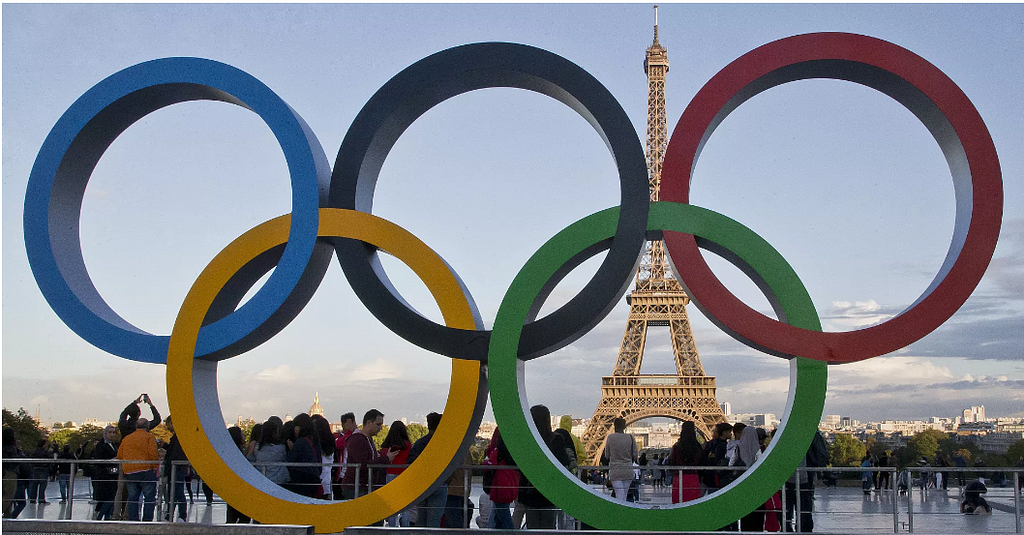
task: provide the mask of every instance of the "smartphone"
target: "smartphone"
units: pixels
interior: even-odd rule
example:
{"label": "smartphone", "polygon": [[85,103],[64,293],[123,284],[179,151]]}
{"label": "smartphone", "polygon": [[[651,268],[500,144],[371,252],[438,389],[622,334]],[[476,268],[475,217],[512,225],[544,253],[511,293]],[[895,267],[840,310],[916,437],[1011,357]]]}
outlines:
{"label": "smartphone", "polygon": [[392,451],[400,451],[402,450],[402,446],[398,445],[394,445],[390,447],[391,452]]}

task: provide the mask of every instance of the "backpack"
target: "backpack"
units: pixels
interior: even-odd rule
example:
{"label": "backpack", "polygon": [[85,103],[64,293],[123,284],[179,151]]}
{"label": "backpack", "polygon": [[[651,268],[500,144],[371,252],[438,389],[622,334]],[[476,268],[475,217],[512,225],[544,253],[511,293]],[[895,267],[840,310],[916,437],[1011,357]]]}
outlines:
{"label": "backpack", "polygon": [[806,463],[808,467],[826,467],[829,463],[829,454],[826,442],[820,432],[816,431],[806,456]]}
{"label": "backpack", "polygon": [[568,461],[564,466],[572,473],[577,475],[578,469],[578,465],[575,446],[569,431],[559,428],[553,433],[562,437],[563,444],[565,444],[565,450]]}

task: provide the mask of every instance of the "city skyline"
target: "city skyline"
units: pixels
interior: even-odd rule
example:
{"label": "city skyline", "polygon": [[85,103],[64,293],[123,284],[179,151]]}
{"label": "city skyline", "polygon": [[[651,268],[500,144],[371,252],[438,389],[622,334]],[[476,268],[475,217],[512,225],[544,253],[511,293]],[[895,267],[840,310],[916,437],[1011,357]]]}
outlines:
{"label": "city skyline", "polygon": [[[3,407],[72,420],[112,415],[141,392],[149,392],[163,415],[167,413],[163,366],[128,362],[89,346],[60,321],[44,301],[27,266],[21,222],[27,174],[46,134],[72,102],[106,76],[140,61],[178,55],[206,57],[237,66],[263,81],[306,119],[332,162],[349,124],[374,91],[403,68],[435,51],[470,42],[501,40],[537,45],[578,63],[610,89],[642,137],[647,87],[641,63],[652,36],[653,13],[649,5],[423,5],[3,5]],[[949,172],[934,141],[908,111],[869,89],[833,81],[807,81],[776,88],[745,103],[711,136],[695,172],[693,202],[744,222],[780,250],[805,282],[827,330],[848,330],[883,321],[909,306],[930,282],[949,245],[954,207]],[[1024,94],[1011,73],[1024,71],[1024,39],[1014,24],[1024,13],[1020,5],[664,5],[659,12],[660,36],[673,62],[666,84],[670,130],[695,92],[718,70],[750,49],[782,37],[814,31],[843,31],[873,35],[909,49],[941,68],[975,103],[995,142],[1004,176],[1004,219],[993,263],[974,295],[946,325],[907,349],[858,364],[832,366],[825,414],[862,415],[861,420],[925,418],[984,404],[990,413],[1024,418],[1024,153]],[[553,234],[576,219],[619,202],[614,167],[601,141],[584,120],[558,102],[521,91],[500,88],[463,95],[431,110],[405,133],[384,165],[373,211],[407,228],[441,254],[466,281],[489,327],[506,287],[528,256]],[[81,229],[85,260],[98,290],[123,317],[147,331],[168,334],[182,298],[199,271],[222,247],[249,227],[289,211],[287,175],[279,147],[260,120],[240,107],[204,102],[170,106],[133,125],[102,158],[86,192]],[[225,416],[295,413],[309,406],[305,393],[318,390],[328,418],[377,406],[388,416],[422,421],[424,413],[443,408],[448,359],[421,351],[386,330],[356,299],[335,262],[307,309],[285,331],[263,346],[220,364],[220,398]],[[589,418],[600,396],[600,376],[611,374],[629,307],[621,302],[594,330],[569,347],[526,365],[531,402],[547,404],[553,413]],[[741,346],[689,306],[696,342],[708,375],[717,376],[719,401],[729,401],[735,413],[768,412],[782,415],[789,386],[788,363]],[[412,305],[431,319],[440,316],[420,285],[404,267],[384,257],[384,266]],[[754,308],[771,314],[766,300],[748,280],[716,258],[708,259],[730,289]],[[643,372],[660,374],[672,365],[667,335],[655,330],[649,338]],[[573,272],[554,292],[542,315],[574,296],[597,266],[592,260]],[[333,39],[285,40],[288,35],[332,35]]]}

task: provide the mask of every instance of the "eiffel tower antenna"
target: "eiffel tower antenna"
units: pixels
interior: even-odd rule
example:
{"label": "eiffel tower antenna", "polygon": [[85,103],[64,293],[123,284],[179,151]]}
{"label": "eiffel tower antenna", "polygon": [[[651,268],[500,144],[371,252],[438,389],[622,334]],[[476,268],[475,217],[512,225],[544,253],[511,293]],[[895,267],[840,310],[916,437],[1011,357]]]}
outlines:
{"label": "eiffel tower antenna", "polygon": [[[649,242],[637,275],[635,289],[627,298],[630,312],[613,374],[602,378],[601,399],[582,439],[588,455],[588,462],[596,464],[603,450],[604,442],[615,418],[622,417],[629,424],[645,418],[662,417],[694,421],[698,431],[710,438],[711,427],[726,419],[717,401],[715,377],[706,376],[696,347],[685,307],[690,299],[670,269],[663,241]],[[663,156],[668,143],[665,91],[665,76],[669,68],[667,51],[658,41],[657,6],[655,6],[654,41],[647,49],[643,68],[648,77],[648,100],[646,152],[649,175],[650,198],[653,203],[659,200]],[[640,370],[648,332],[651,326],[669,328],[677,374],[641,374]]]}

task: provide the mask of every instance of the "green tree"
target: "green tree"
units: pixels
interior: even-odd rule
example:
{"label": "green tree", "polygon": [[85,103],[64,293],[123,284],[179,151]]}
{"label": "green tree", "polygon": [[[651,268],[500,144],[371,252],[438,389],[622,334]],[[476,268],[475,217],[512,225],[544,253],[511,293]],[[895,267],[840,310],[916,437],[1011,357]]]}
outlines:
{"label": "green tree", "polygon": [[165,424],[162,421],[158,426],[152,429],[152,433],[156,439],[164,443],[168,443],[173,435],[167,428]]}
{"label": "green tree", "polygon": [[866,452],[866,445],[851,434],[841,433],[835,435],[835,440],[830,449],[830,460],[833,466],[859,466],[862,459]]}
{"label": "green tree", "polygon": [[72,451],[76,451],[83,445],[87,445],[102,438],[103,428],[92,425],[86,425],[75,429],[64,428],[56,430],[49,435],[48,439],[57,445],[62,448],[66,445],[70,447]]}
{"label": "green tree", "polygon": [[[249,420],[243,422],[243,425],[240,426],[243,436],[243,442],[246,444],[253,440],[252,435],[252,430],[256,423],[251,417]],[[257,441],[260,437],[256,437]]]}
{"label": "green tree", "polygon": [[415,443],[418,439],[423,437],[429,432],[426,426],[416,423],[412,423],[407,425],[407,429],[409,437],[411,442]]}
{"label": "green tree", "polygon": [[32,451],[36,446],[39,440],[47,436],[47,431],[39,427],[34,418],[27,413],[24,408],[19,408],[17,412],[13,413],[5,407],[2,411],[2,423],[4,427],[9,427],[14,429],[19,445],[22,449],[28,452]]}
{"label": "green tree", "polygon": [[887,448],[887,445],[881,442],[877,441],[874,436],[868,436],[866,440],[866,451],[872,455],[880,457],[884,454]]}
{"label": "green tree", "polygon": [[[1017,462],[1024,454],[1024,439],[1021,439],[1012,444],[1008,449],[1006,454],[1011,466]],[[1024,478],[1024,474],[1022,474],[1022,478]]]}
{"label": "green tree", "polygon": [[948,435],[944,432],[933,429],[927,429],[913,436],[908,443],[914,459],[919,459],[923,457],[931,461],[939,451],[939,442],[943,440],[948,440]]}

